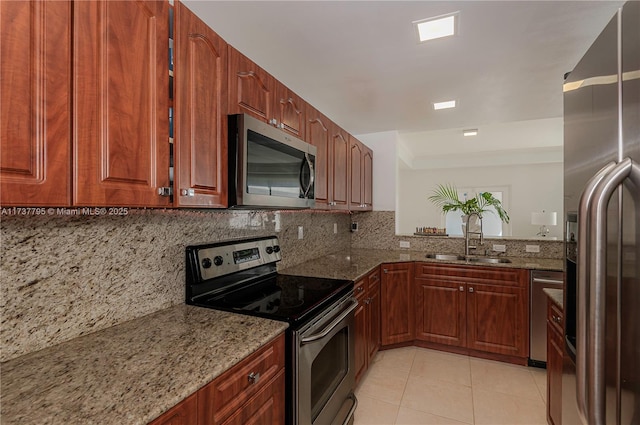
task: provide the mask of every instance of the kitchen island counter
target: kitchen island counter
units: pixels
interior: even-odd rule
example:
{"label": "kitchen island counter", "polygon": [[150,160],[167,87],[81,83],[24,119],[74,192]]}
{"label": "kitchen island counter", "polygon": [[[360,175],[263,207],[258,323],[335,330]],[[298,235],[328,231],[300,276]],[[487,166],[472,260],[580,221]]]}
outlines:
{"label": "kitchen island counter", "polygon": [[1,366],[1,421],[2,425],[17,424],[101,424],[146,424],[181,401],[283,332],[288,325],[282,322],[185,305],[177,305],[131,321],[4,362]]}
{"label": "kitchen island counter", "polygon": [[494,264],[468,262],[464,260],[439,260],[427,258],[425,252],[419,251],[397,250],[359,249],[351,249],[311,260],[304,263],[278,271],[283,274],[340,279],[358,280],[382,263],[407,262],[429,262],[433,263],[467,265],[487,267],[513,268],[537,270],[563,271],[563,260],[557,259],[507,257],[511,262]]}

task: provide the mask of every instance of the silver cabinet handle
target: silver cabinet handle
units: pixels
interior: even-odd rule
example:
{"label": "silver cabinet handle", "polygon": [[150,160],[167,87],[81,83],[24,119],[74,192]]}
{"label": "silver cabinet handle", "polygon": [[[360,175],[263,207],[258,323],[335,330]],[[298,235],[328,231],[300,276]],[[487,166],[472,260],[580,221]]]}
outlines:
{"label": "silver cabinet handle", "polygon": [[580,198],[578,216],[578,244],[577,253],[578,257],[577,282],[577,311],[576,328],[577,332],[576,351],[576,391],[578,408],[583,418],[587,418],[587,399],[586,395],[587,387],[587,339],[588,277],[587,261],[589,257],[589,232],[591,219],[589,210],[595,190],[602,180],[616,164],[611,161],[595,174],[588,182]]}
{"label": "silver cabinet handle", "polygon": [[248,376],[248,381],[252,384],[254,384],[258,382],[260,378],[260,373],[256,372],[251,372]]}
{"label": "silver cabinet handle", "polygon": [[625,158],[616,165],[601,181],[597,186],[589,209],[591,218],[589,239],[590,255],[592,259],[589,270],[589,313],[587,351],[587,404],[588,423],[599,425],[606,423],[606,409],[605,353],[603,348],[605,344],[606,291],[607,263],[607,209],[609,201],[619,185],[623,183],[625,179],[630,178],[636,188],[640,183],[640,167],[629,158]]}

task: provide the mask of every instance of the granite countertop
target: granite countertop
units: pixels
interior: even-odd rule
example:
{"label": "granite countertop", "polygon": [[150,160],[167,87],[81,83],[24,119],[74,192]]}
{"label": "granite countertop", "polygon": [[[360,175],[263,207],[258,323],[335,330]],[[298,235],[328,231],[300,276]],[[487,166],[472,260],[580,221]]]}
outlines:
{"label": "granite countertop", "polygon": [[51,347],[10,360],[0,365],[1,383],[0,420],[3,425],[16,424],[83,424],[146,424],[282,333],[287,327],[286,323],[185,305],[180,305]]}
{"label": "granite countertop", "polygon": [[549,288],[544,288],[543,291],[553,302],[561,308],[563,309],[563,290],[561,289]]}
{"label": "granite countertop", "polygon": [[278,271],[285,274],[315,277],[356,280],[362,277],[381,263],[406,262],[416,261],[448,264],[471,265],[475,267],[489,267],[512,268],[539,270],[563,271],[563,261],[558,259],[504,257],[510,259],[511,263],[488,264],[484,263],[471,263],[464,261],[426,259],[426,253],[421,251],[409,251],[366,249],[352,249],[321,257],[295,266]]}

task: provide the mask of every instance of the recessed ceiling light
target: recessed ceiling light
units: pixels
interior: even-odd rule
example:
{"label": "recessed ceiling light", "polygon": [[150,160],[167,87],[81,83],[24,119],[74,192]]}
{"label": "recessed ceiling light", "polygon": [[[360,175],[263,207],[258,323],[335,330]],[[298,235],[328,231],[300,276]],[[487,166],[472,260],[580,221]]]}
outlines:
{"label": "recessed ceiling light", "polygon": [[478,130],[476,129],[466,129],[468,130],[463,130],[463,136],[467,137],[471,136],[475,136],[478,134]]}
{"label": "recessed ceiling light", "polygon": [[456,107],[456,102],[455,100],[451,100],[449,101],[439,102],[433,103],[433,106],[435,110],[454,108]]}
{"label": "recessed ceiling light", "polygon": [[458,25],[458,19],[459,11],[451,14],[435,17],[413,22],[418,34],[419,41],[421,42],[449,36],[456,34]]}

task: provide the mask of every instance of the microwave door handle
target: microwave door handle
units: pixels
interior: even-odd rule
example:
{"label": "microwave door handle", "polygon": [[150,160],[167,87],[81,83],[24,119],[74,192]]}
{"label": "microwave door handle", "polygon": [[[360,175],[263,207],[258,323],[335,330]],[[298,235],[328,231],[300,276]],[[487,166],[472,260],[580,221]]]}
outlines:
{"label": "microwave door handle", "polygon": [[637,188],[640,183],[640,167],[629,158],[625,158],[610,171],[596,188],[590,210],[592,220],[590,231],[590,246],[593,247],[589,275],[589,316],[588,331],[589,335],[588,350],[587,380],[589,384],[588,389],[588,403],[587,418],[589,424],[604,425],[606,421],[605,340],[606,294],[607,262],[607,210],[610,199],[618,187],[628,178],[632,181]]}
{"label": "microwave door handle", "polygon": [[313,165],[309,157],[308,153],[305,153],[305,162],[309,168],[309,173],[310,177],[308,186],[306,188],[304,185],[303,178],[304,162],[301,168],[300,175],[300,183],[304,190],[303,194],[303,198],[307,198],[310,190],[313,186],[315,178],[314,177],[314,170]]}
{"label": "microwave door handle", "polygon": [[578,409],[582,418],[586,421],[588,407],[586,391],[587,391],[587,329],[588,285],[589,234],[591,219],[589,210],[595,190],[602,180],[615,166],[615,162],[610,162],[595,174],[588,182],[580,198],[578,218],[577,277],[577,313],[576,328],[577,332],[576,351],[576,390]]}

